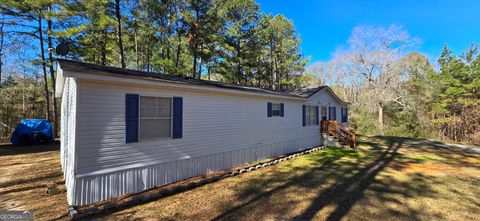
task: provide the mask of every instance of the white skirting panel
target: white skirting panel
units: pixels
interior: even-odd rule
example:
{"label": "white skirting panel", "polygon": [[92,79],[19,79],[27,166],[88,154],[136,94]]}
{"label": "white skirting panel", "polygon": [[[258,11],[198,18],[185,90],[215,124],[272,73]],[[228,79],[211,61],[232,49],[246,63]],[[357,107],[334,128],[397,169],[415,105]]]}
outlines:
{"label": "white skirting panel", "polygon": [[298,151],[321,145],[321,138],[319,135],[285,142],[275,143],[264,145],[260,145],[249,148],[204,156],[163,163],[149,166],[127,169],[103,174],[88,176],[77,176],[75,181],[75,190],[68,193],[74,198],[68,202],[72,205],[83,205],[113,198],[119,196],[144,190],[182,180],[190,177],[202,175],[214,171],[229,168],[247,163],[256,161],[270,157],[277,156]]}

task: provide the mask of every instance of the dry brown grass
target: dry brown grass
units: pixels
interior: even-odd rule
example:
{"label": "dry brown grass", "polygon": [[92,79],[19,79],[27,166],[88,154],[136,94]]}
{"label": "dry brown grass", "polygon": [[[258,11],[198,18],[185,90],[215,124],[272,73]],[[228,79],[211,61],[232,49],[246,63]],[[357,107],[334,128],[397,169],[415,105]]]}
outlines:
{"label": "dry brown grass", "polygon": [[192,190],[96,218],[111,220],[123,219],[130,220],[140,219],[155,220],[278,220],[286,219],[301,220],[428,220],[476,220],[480,209],[480,156],[450,149],[431,141],[390,137],[371,137],[363,139],[357,150],[339,149],[327,149],[283,163],[276,166],[230,178]]}
{"label": "dry brown grass", "polygon": [[[480,206],[480,154],[470,153],[454,149],[444,143],[415,139],[409,139],[394,137],[371,137],[363,138],[357,150],[343,149],[326,149],[269,167],[226,179],[154,201],[86,219],[115,220],[278,220],[284,219],[293,220],[471,220],[478,219]],[[45,196],[43,188],[46,182],[59,182],[61,178],[58,159],[58,152],[49,150],[44,152],[30,153],[15,155],[1,156],[2,173],[9,173],[15,176],[2,177],[1,192],[10,191],[6,194],[0,194],[1,204],[16,205],[12,207],[33,210],[37,217],[54,217],[62,214],[66,205],[64,194]],[[52,178],[44,178],[50,173]],[[5,187],[4,182],[12,184]]]}
{"label": "dry brown grass", "polygon": [[[35,220],[65,219],[67,205],[65,191],[61,169],[60,167],[58,145],[18,147],[9,145],[0,145],[0,210],[27,210],[33,212]],[[55,195],[46,195],[46,186],[56,184],[62,192]]]}

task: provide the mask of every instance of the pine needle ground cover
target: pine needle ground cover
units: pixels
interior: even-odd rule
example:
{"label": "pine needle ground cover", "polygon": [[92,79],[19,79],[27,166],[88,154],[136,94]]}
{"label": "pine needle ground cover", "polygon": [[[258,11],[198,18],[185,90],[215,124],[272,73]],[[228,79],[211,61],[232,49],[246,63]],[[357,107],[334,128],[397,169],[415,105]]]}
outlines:
{"label": "pine needle ground cover", "polygon": [[[386,220],[450,220],[477,219],[480,206],[480,154],[470,149],[460,148],[456,145],[427,140],[395,137],[363,137],[356,150],[348,149],[326,149],[269,167],[226,179],[154,201],[106,214],[88,218],[115,220],[123,219],[178,220],[279,220],[283,219],[312,220]],[[58,159],[58,150],[47,150],[43,152],[13,154],[10,149],[0,148],[1,175],[0,198],[0,209],[28,209],[33,211],[36,218],[44,218],[49,219],[59,217],[64,213],[66,204],[65,193],[51,196],[46,195],[44,188],[48,182],[60,182],[61,174]],[[35,166],[36,170],[18,167],[24,162]]]}

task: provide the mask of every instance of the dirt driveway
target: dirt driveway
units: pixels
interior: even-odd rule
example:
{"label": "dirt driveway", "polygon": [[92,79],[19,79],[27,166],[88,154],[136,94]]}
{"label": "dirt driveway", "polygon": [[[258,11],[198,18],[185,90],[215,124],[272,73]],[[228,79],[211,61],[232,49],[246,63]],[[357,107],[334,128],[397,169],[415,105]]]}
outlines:
{"label": "dirt driveway", "polygon": [[[19,147],[8,145],[0,145],[0,210],[27,210],[32,211],[35,219],[45,219],[66,218],[66,200],[65,189],[63,181],[63,175],[61,171],[59,153],[59,145],[55,144],[47,146],[37,146]],[[53,184],[57,184],[62,192],[59,194],[50,196],[46,194],[46,187]]]}

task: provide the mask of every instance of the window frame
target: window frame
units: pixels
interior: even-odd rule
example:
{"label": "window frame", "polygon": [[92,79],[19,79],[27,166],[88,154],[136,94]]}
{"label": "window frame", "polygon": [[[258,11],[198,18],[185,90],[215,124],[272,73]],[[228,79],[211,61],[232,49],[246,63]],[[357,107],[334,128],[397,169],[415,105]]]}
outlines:
{"label": "window frame", "polygon": [[[139,99],[138,104],[139,102],[138,109],[138,142],[144,141],[165,140],[169,139],[173,139],[173,97],[160,96],[140,95],[139,94]],[[160,98],[165,98],[170,100],[170,117],[142,117],[141,114],[141,101],[142,97],[153,98],[157,99]],[[141,133],[141,124],[142,120],[149,120],[147,119],[156,120],[169,119],[170,121],[170,128],[169,135],[170,136],[166,137],[144,138],[142,140]]]}
{"label": "window frame", "polygon": [[347,118],[348,120],[348,109],[346,107],[342,107],[341,110],[341,123],[346,123],[348,122]]}
{"label": "window frame", "polygon": [[[320,114],[321,116],[320,121],[324,121],[324,116],[326,121],[327,119],[328,121],[328,108],[327,106],[323,106],[323,105],[319,108],[321,108],[320,111],[321,113]],[[323,111],[325,110],[325,115],[323,115],[324,112]]]}
{"label": "window frame", "polygon": [[336,106],[329,106],[329,111],[328,116],[329,114],[329,120],[337,121],[337,117]]}
{"label": "window frame", "polygon": [[[281,117],[281,103],[271,103],[272,105],[272,111],[271,116],[274,117]],[[274,114],[275,108],[273,107],[277,106],[278,104],[278,115],[276,115]]]}
{"label": "window frame", "polygon": [[[317,126],[316,119],[317,121],[316,110],[317,105],[307,105],[309,104],[305,105],[305,127],[313,126]],[[313,116],[313,120],[312,118]]]}

